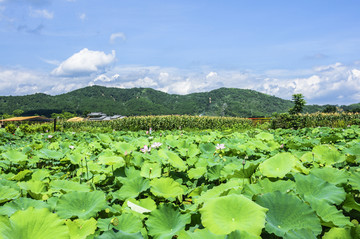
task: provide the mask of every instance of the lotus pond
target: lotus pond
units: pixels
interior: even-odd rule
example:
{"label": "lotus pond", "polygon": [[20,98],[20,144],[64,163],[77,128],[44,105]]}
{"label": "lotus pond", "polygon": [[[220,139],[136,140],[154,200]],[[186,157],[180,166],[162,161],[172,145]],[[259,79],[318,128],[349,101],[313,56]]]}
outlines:
{"label": "lotus pond", "polygon": [[188,132],[184,131],[130,132],[115,131],[111,133],[61,132],[28,135],[19,133],[11,134],[0,132],[0,238],[44,239],[57,238],[196,238],[360,238],[360,168],[360,126],[352,126],[345,129],[322,128],[291,130],[261,130],[255,129],[244,132],[220,131],[204,131]]}

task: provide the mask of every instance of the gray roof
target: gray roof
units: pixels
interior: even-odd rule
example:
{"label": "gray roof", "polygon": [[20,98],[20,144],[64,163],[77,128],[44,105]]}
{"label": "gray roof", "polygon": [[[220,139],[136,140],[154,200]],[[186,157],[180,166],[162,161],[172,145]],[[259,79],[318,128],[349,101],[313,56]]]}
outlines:
{"label": "gray roof", "polygon": [[105,116],[107,115],[101,112],[92,112],[87,115],[88,117],[97,116]]}
{"label": "gray roof", "polygon": [[87,119],[89,120],[94,120],[92,121],[100,120],[104,120],[104,119],[109,117],[105,116],[102,116],[100,117],[95,117]]}

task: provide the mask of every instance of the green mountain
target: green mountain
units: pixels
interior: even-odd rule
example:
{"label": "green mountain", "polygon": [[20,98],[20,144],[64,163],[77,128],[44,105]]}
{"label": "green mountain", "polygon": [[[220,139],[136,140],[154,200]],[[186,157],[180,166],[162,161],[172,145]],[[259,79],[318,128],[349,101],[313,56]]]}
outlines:
{"label": "green mountain", "polygon": [[[274,112],[286,112],[294,105],[291,101],[268,95],[252,90],[229,88],[222,88],[208,92],[183,95],[169,94],[149,88],[134,88],[130,89],[110,88],[99,86],[90,86],[63,94],[54,96],[39,93],[31,95],[21,96],[0,96],[0,114],[11,114],[14,110],[19,109],[24,111],[23,115],[32,115],[36,114],[49,116],[53,113],[60,113],[63,111],[73,112],[80,115],[89,112],[103,112],[109,115],[114,115],[116,114],[128,116],[137,115],[162,115],[175,114],[223,116],[258,117],[271,115]],[[320,111],[325,107],[314,105],[306,105],[305,112],[313,112]]]}

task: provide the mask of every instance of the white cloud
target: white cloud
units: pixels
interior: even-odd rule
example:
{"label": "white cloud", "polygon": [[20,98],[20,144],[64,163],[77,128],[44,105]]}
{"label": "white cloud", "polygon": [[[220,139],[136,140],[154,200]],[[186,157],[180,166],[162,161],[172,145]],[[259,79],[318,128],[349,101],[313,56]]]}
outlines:
{"label": "white cloud", "polygon": [[309,104],[347,104],[360,102],[360,65],[348,66],[341,64],[335,64],[304,70],[306,74],[299,71],[299,75],[305,75],[300,77],[295,77],[287,72],[278,70],[278,75],[273,70],[270,77],[263,73],[259,73],[223,70],[217,69],[216,72],[208,69],[200,69],[196,72],[184,69],[154,66],[117,66],[109,68],[103,68],[114,61],[115,53],[109,54],[102,52],[83,49],[63,62],[50,74],[21,69],[0,69],[0,95],[15,94],[19,95],[40,92],[52,94],[58,94],[95,84],[111,87],[127,88],[140,87],[147,87],[173,94],[184,94],[209,91],[223,87],[233,88],[250,89],[277,96],[284,99],[291,99],[292,94],[301,93]]}
{"label": "white cloud", "polygon": [[110,43],[115,43],[115,40],[119,38],[119,39],[124,40],[126,39],[126,37],[124,33],[120,32],[116,33],[111,34],[110,39]]}
{"label": "white cloud", "polygon": [[136,87],[149,88],[157,88],[158,84],[152,79],[149,77],[144,77],[146,78],[141,78],[135,81],[130,81],[122,83],[118,85],[117,86],[117,87],[124,88],[132,88]]}
{"label": "white cloud", "polygon": [[191,79],[186,79],[185,81],[181,81],[172,83],[170,86],[167,86],[171,89],[171,93],[179,94],[183,95],[186,94],[191,93],[192,87],[195,85],[189,80]]}
{"label": "white cloud", "polygon": [[160,72],[159,76],[158,78],[160,83],[164,84],[165,83],[169,80],[169,73],[165,72]]}
{"label": "white cloud", "polygon": [[57,68],[52,71],[52,74],[58,76],[68,76],[85,75],[89,75],[114,62],[115,58],[115,51],[113,50],[111,54],[106,54],[100,51],[92,51],[85,48],[80,51],[81,52],[76,53],[61,63]]}
{"label": "white cloud", "polygon": [[57,60],[45,59],[40,59],[43,61],[47,63],[48,64],[57,66],[60,65],[61,62]]}
{"label": "white cloud", "polygon": [[206,79],[212,79],[217,77],[217,73],[215,72],[210,72],[206,77]]}
{"label": "white cloud", "polygon": [[83,22],[85,20],[87,16],[86,15],[85,13],[81,13],[79,16],[79,17]]}
{"label": "white cloud", "polygon": [[34,9],[30,7],[29,10],[30,11],[29,15],[32,17],[36,18],[40,18],[53,19],[54,14],[45,9]]}
{"label": "white cloud", "polygon": [[118,78],[119,78],[120,75],[118,74],[116,74],[111,77],[106,76],[105,74],[100,74],[102,75],[97,76],[94,80],[93,82],[95,83],[97,81],[106,82],[110,82],[114,81]]}

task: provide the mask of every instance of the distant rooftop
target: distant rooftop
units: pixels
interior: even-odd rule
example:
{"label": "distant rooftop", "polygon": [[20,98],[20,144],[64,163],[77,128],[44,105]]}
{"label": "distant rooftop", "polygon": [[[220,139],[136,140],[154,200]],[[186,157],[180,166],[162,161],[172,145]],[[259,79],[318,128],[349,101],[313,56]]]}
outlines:
{"label": "distant rooftop", "polygon": [[86,115],[89,117],[86,119],[93,121],[107,121],[112,120],[125,118],[127,116],[117,115],[112,116],[108,116],[104,113],[100,112],[93,112]]}

